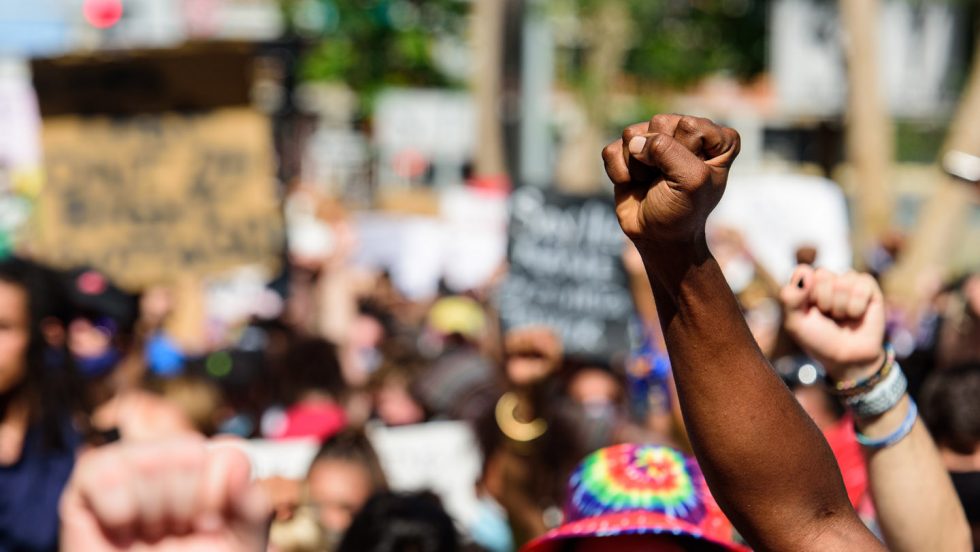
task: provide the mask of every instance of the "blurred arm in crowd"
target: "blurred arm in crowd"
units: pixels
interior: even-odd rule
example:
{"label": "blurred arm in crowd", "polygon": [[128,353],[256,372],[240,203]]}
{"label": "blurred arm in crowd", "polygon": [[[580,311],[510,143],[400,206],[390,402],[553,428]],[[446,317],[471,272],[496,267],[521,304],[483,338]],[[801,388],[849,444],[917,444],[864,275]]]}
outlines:
{"label": "blurred arm in crowd", "polygon": [[[797,343],[814,359],[823,365],[831,379],[838,382],[863,380],[875,374],[886,361],[886,354],[882,346],[885,333],[885,308],[881,290],[874,278],[867,274],[848,273],[840,275],[801,264],[780,294],[786,312],[785,327]],[[880,525],[890,549],[897,552],[924,550],[969,550],[970,532],[963,510],[937,448],[921,420],[916,419],[910,434],[892,446],[875,450],[866,448],[870,486]],[[911,407],[911,400],[906,392],[895,407],[878,416],[870,417],[855,416],[855,424],[862,434],[872,438],[883,438],[901,426]]]}
{"label": "blurred arm in crowd", "polygon": [[836,462],[824,438],[774,372],[753,339],[717,262],[712,257],[705,239],[705,220],[722,196],[730,167],[739,151],[738,133],[704,119],[660,114],[646,124],[633,125],[625,130],[623,139],[607,146],[603,152],[606,170],[614,184],[617,214],[624,231],[638,247],[652,286],[677,385],[679,398],[692,445],[714,496],[738,530],[757,550],[883,550],[882,545],[857,517],[848,500]]}

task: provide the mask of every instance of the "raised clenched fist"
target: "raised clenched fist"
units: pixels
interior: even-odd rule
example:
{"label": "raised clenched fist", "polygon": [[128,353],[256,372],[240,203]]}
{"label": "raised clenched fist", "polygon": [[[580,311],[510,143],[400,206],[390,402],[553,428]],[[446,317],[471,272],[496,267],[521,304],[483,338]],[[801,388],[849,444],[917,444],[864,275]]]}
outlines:
{"label": "raised clenched fist", "polygon": [[264,492],[250,481],[250,464],[244,453],[230,445],[207,446],[203,439],[182,439],[163,443],[119,443],[92,450],[80,456],[61,501],[61,551],[110,552],[124,550],[209,552],[242,551],[265,551],[271,509]]}
{"label": "raised clenched fist", "polygon": [[823,364],[832,378],[839,380],[861,377],[880,367],[883,361],[883,341],[885,329],[885,309],[881,290],[874,278],[867,274],[851,272],[839,275],[823,269],[814,269],[807,265],[799,265],[793,275],[790,282],[781,290],[780,297],[785,313],[785,328],[798,344],[813,358]]}
{"label": "raised clenched fist", "polygon": [[678,115],[657,115],[647,123],[635,124],[625,129],[621,140],[608,145],[603,151],[606,172],[614,184],[617,215],[624,231],[637,245],[646,244],[655,245],[676,242],[687,242],[702,237],[706,218],[722,197],[730,168],[739,151],[740,141],[736,131],[718,125],[707,119]]}

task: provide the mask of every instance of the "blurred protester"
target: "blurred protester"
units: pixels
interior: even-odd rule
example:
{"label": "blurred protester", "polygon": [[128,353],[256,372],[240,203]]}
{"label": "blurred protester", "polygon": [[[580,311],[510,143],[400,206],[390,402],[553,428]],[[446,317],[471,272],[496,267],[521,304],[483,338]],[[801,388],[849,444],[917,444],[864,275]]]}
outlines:
{"label": "blurred protester", "polygon": [[435,495],[424,492],[407,494],[383,493],[373,496],[355,517],[338,548],[338,552],[454,552],[461,550],[459,537],[452,521]]}
{"label": "blurred protester", "polygon": [[544,327],[529,327],[510,331],[505,338],[506,359],[504,368],[507,390],[499,398],[492,411],[482,418],[478,425],[478,435],[484,455],[484,470],[481,485],[506,510],[516,544],[521,544],[542,534],[560,521],[560,505],[564,503],[564,483],[577,462],[586,452],[568,399],[561,394],[558,373],[562,360],[562,344],[553,331]]}
{"label": "blurred protester", "polygon": [[91,427],[97,433],[96,444],[123,439],[150,440],[194,432],[193,425],[184,413],[161,397],[139,388],[142,378],[141,353],[133,348],[133,334],[138,314],[138,299],[114,286],[103,273],[90,269],[80,269],[65,273],[63,283],[69,309],[65,327],[67,349],[84,380],[83,392],[91,409]]}
{"label": "blurred protester", "polygon": [[952,481],[972,528],[974,550],[980,550],[980,363],[974,362],[957,366],[936,372],[926,381],[921,398],[923,419],[937,442],[945,465],[950,472]]}
{"label": "blurred protester", "polygon": [[713,499],[694,459],[668,447],[647,445],[621,444],[594,451],[581,462],[569,480],[563,524],[523,547],[520,552],[614,552],[747,551],[746,547],[737,543],[734,529]]}
{"label": "blurred protester", "polygon": [[96,552],[135,549],[154,551],[170,550],[220,552],[260,552],[265,550],[270,509],[267,497],[259,486],[249,481],[250,466],[247,458],[236,447],[218,444],[209,446],[200,438],[152,443],[118,443],[94,449],[82,455],[61,500],[61,551],[66,552]]}
{"label": "blurred protester", "polygon": [[335,550],[354,517],[372,495],[387,490],[387,483],[379,461],[368,439],[360,432],[346,430],[326,440],[312,461],[304,484],[277,478],[263,481],[263,486],[272,491],[273,501],[277,514],[270,533],[270,547],[280,552],[318,552]]}
{"label": "blurred protester", "polygon": [[938,335],[936,367],[941,368],[969,362],[980,362],[980,273],[968,275],[954,285],[952,290],[945,298],[941,324]]}
{"label": "blurred protester", "polygon": [[421,348],[433,358],[431,366],[420,375],[415,388],[426,407],[434,416],[456,420],[475,421],[492,407],[500,393],[499,370],[482,349],[489,330],[488,314],[479,302],[464,296],[451,296],[437,300],[428,313],[425,330],[420,338]]}
{"label": "blurred protester", "polygon": [[267,437],[278,439],[308,437],[325,440],[338,432],[347,425],[346,415],[342,406],[347,389],[342,376],[336,347],[322,338],[300,338],[287,347],[279,370],[277,385],[284,410],[274,409],[266,413],[263,422],[264,432]]}
{"label": "blurred protester", "polygon": [[614,368],[613,363],[601,358],[571,357],[565,360],[561,373],[565,383],[564,393],[578,409],[581,415],[580,429],[585,450],[595,450],[620,441],[628,431],[627,427],[625,377],[621,369]]}
{"label": "blurred protester", "polygon": [[49,551],[57,548],[57,506],[59,497],[68,479],[83,437],[77,423],[82,421],[83,406],[71,363],[63,342],[45,341],[45,324],[53,324],[55,332],[61,326],[51,318],[56,316],[60,306],[52,303],[58,296],[51,287],[52,278],[32,263],[14,258],[0,259],[0,551]]}
{"label": "blurred protester", "polygon": [[[80,372],[88,381],[93,393],[111,394],[117,389],[127,385],[119,371],[133,351],[133,337],[138,314],[138,298],[119,289],[103,274],[93,269],[80,269],[67,272],[64,276],[66,294],[71,310],[66,335],[68,347]],[[102,402],[103,397],[94,396],[96,402]]]}
{"label": "blurred protester", "polygon": [[418,396],[416,382],[425,370],[425,360],[410,350],[402,352],[384,361],[381,366],[372,376],[368,385],[371,394],[373,406],[373,418],[379,421],[386,426],[393,427],[424,423],[429,419],[429,413],[425,408],[423,399]]}
{"label": "blurred protester", "polygon": [[387,490],[387,483],[376,453],[364,433],[346,431],[335,436],[324,444],[313,459],[306,481],[308,498],[316,513],[319,522],[325,533],[327,542],[332,548],[348,528],[356,515],[372,495]]}

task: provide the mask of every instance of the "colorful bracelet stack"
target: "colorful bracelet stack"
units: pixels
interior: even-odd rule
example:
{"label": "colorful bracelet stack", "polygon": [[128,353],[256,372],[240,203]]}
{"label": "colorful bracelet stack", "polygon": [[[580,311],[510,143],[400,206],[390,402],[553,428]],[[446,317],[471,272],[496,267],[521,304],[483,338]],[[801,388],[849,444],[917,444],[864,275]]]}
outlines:
{"label": "colorful bracelet stack", "polygon": [[[907,390],[908,382],[900,366],[896,361],[894,349],[889,345],[885,345],[885,360],[876,372],[864,379],[835,382],[827,380],[831,391],[841,399],[857,419],[866,419],[881,415],[889,411],[899,404]],[[904,421],[896,431],[881,439],[870,438],[858,432],[858,440],[863,446],[876,449],[888,447],[900,441],[911,432],[917,417],[917,406],[910,400],[910,407]]]}
{"label": "colorful bracelet stack", "polygon": [[884,361],[877,371],[866,378],[858,380],[846,380],[838,382],[834,382],[828,379],[828,384],[835,395],[846,397],[862,394],[867,392],[889,376],[895,364],[895,354],[894,349],[890,344],[886,344],[885,349],[886,355]]}

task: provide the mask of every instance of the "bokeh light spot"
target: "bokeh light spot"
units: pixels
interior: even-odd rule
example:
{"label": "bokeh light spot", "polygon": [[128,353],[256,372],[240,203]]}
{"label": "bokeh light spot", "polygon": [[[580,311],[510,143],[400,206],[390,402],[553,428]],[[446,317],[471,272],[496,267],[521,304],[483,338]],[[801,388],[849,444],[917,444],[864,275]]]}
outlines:
{"label": "bokeh light spot", "polygon": [[209,375],[216,378],[223,378],[229,375],[232,369],[233,364],[231,356],[227,351],[220,351],[209,355],[206,361],[205,368]]}
{"label": "bokeh light spot", "polygon": [[83,16],[88,23],[94,27],[104,29],[111,27],[120,21],[123,13],[123,6],[121,0],[85,0],[83,6]]}

